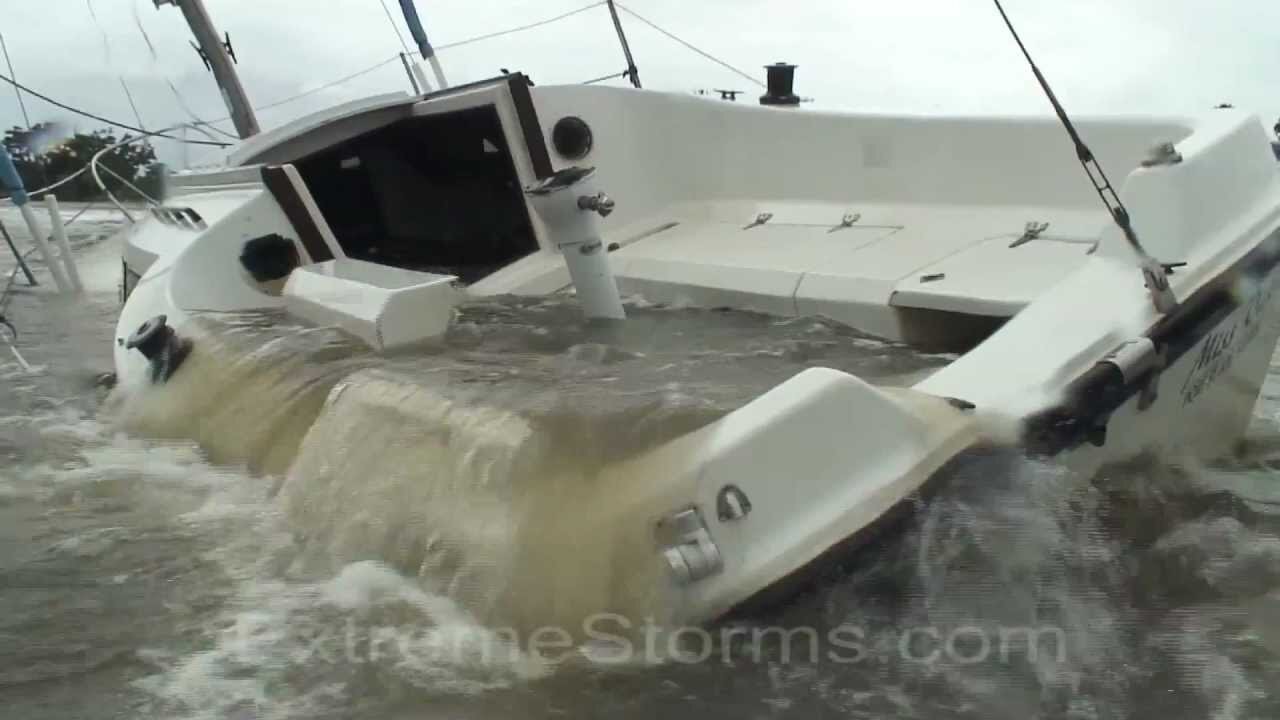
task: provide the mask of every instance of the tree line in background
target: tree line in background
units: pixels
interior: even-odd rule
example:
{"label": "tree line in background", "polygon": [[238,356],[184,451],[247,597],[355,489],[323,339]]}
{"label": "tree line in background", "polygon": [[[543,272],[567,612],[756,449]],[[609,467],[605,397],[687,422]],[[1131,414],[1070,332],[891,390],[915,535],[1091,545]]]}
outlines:
{"label": "tree line in background", "polygon": [[[47,140],[61,134],[58,127],[47,123],[38,123],[30,129],[13,127],[4,134],[3,142],[28,190],[42,188],[74,173],[87,165],[96,153],[125,139],[106,129],[85,133],[77,133],[53,142]],[[153,148],[145,140],[124,146],[104,155],[98,164],[132,183],[152,197],[160,197],[163,167],[157,162]],[[101,199],[105,195],[88,172],[53,191],[61,201],[89,201]],[[105,185],[122,201],[142,199],[109,174],[104,171],[101,175]]]}

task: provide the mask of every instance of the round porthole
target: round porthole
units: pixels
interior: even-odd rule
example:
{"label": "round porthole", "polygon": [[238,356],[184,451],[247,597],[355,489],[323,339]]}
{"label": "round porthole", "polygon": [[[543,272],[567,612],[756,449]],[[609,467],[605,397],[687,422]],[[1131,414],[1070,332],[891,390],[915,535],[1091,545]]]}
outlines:
{"label": "round porthole", "polygon": [[552,135],[552,143],[557,153],[562,157],[569,160],[577,160],[583,158],[592,150],[593,138],[591,130],[587,123],[577,116],[567,116],[557,121],[553,128]]}

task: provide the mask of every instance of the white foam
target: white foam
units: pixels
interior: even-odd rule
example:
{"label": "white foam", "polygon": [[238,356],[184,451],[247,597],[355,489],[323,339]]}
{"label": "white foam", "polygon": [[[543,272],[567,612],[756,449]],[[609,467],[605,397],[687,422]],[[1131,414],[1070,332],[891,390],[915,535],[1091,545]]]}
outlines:
{"label": "white foam", "polygon": [[[447,599],[432,594],[383,565],[372,561],[351,563],[329,579],[313,582],[290,582],[258,576],[243,583],[220,622],[211,648],[177,659],[155,650],[146,653],[165,669],[137,684],[160,699],[171,716],[192,718],[259,717],[304,718],[352,696],[348,681],[374,674],[383,682],[396,682],[430,689],[436,693],[472,694],[505,687],[546,674],[548,666],[507,643],[504,638],[476,624]],[[272,691],[288,677],[287,701],[282,702]]]}

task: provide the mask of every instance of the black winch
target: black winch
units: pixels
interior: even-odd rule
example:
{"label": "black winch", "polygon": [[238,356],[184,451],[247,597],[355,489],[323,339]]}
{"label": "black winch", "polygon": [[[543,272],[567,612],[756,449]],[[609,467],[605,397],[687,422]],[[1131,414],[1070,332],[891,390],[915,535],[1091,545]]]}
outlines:
{"label": "black winch", "polygon": [[794,75],[797,66],[783,62],[778,62],[771,65],[765,66],[767,77],[767,93],[759,98],[760,104],[771,106],[798,106],[801,102],[801,98],[794,93]]}
{"label": "black winch", "polygon": [[181,365],[189,354],[193,345],[192,341],[180,338],[174,330],[167,325],[167,317],[162,314],[147,320],[131,335],[125,345],[129,349],[137,349],[150,363],[152,383],[165,383]]}

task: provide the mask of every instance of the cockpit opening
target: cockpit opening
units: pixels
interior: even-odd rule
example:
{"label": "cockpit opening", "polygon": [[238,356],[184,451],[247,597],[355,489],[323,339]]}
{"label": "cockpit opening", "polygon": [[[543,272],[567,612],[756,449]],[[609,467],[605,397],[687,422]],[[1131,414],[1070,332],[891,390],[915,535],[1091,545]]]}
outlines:
{"label": "cockpit opening", "polygon": [[294,163],[344,252],[350,257],[403,268],[455,275],[470,284],[539,248],[510,149],[495,107],[488,105],[446,113],[403,119],[328,147]]}

